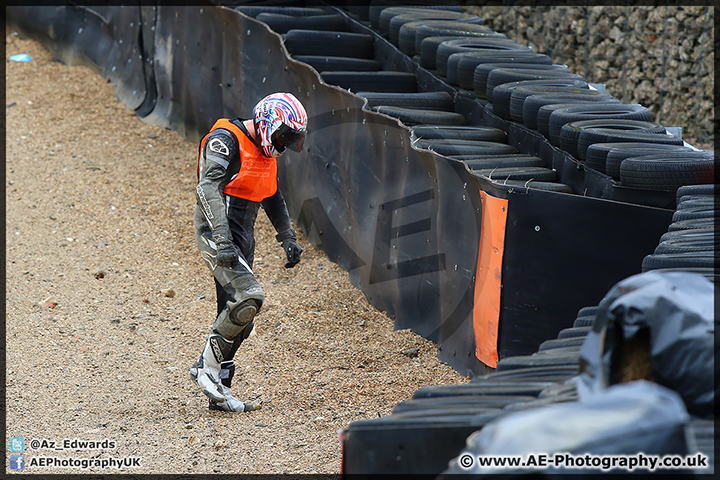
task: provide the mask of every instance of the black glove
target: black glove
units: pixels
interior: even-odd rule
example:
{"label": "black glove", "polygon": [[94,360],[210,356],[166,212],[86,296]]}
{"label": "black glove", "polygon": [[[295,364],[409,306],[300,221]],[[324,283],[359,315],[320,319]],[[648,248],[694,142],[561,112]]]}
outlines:
{"label": "black glove", "polygon": [[240,252],[234,243],[228,241],[217,243],[217,264],[218,266],[231,269],[238,265]]}
{"label": "black glove", "polygon": [[300,260],[300,256],[303,250],[297,242],[295,238],[288,238],[282,241],[282,246],[287,256],[288,261],[285,265],[285,268],[291,268],[295,266]]}

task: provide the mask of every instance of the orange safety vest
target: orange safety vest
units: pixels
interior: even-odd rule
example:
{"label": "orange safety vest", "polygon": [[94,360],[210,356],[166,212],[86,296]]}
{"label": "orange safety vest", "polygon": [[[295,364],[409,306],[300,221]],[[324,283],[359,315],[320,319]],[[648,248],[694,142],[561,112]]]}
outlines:
{"label": "orange safety vest", "polygon": [[222,128],[228,130],[233,134],[237,141],[241,160],[241,167],[239,172],[224,188],[225,194],[252,201],[259,202],[275,194],[277,190],[277,162],[275,157],[265,157],[261,151],[245,133],[236,125],[227,119],[219,119],[201,141],[198,162],[198,179],[200,174],[200,162],[204,146],[208,137],[215,129]]}

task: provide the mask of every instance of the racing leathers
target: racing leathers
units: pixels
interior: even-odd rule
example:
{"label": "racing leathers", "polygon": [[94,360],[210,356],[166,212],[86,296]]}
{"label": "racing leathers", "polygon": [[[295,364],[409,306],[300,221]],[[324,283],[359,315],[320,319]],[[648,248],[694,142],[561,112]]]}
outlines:
{"label": "racing leathers", "polygon": [[194,222],[196,243],[203,259],[213,273],[217,295],[217,316],[200,359],[190,370],[191,375],[211,401],[211,408],[221,405],[221,409],[238,411],[225,406],[232,398],[229,394],[233,358],[238,348],[253,328],[253,318],[263,305],[264,294],[252,271],[255,244],[254,225],[261,205],[277,232],[276,239],[281,242],[288,258],[287,267],[294,266],[299,260],[302,249],[297,243],[296,235],[291,225],[285,201],[277,185],[277,165],[275,157],[264,157],[257,143],[240,118],[218,120],[201,142],[198,163],[198,178]]}

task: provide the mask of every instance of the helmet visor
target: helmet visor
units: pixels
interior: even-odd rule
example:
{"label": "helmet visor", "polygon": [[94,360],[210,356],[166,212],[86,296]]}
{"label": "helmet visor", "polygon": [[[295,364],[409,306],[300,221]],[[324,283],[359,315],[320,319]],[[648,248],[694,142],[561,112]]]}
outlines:
{"label": "helmet visor", "polygon": [[304,143],[305,132],[294,129],[286,124],[283,123],[272,135],[272,142],[278,151],[283,151],[287,148],[299,153]]}

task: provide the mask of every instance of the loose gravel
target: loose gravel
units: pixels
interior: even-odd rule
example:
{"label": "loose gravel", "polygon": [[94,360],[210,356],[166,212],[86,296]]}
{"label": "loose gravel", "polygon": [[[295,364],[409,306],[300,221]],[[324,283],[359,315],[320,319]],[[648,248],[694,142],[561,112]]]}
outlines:
{"label": "loose gravel", "polygon": [[[268,298],[254,330],[236,356],[237,372],[233,387],[236,397],[263,402],[260,411],[243,414],[208,411],[206,398],[191,381],[187,371],[200,353],[216,311],[213,282],[194,245],[192,226],[197,146],[173,131],[145,123],[115,97],[113,87],[90,68],[57,63],[41,44],[6,30],[6,361],[7,437],[20,436],[26,438],[26,467],[23,473],[166,473],[170,474],[339,473],[341,454],[338,431],[354,421],[388,415],[394,406],[422,386],[464,383],[467,379],[437,359],[437,346],[408,330],[394,331],[392,320],[370,305],[340,268],[301,235],[302,261],[295,269],[284,269],[283,252],[264,213],[258,217],[255,272]],[[66,467],[31,467],[33,456],[69,459],[139,457],[140,467],[113,469]],[[113,441],[116,447],[96,450],[31,450],[30,439]],[[13,62],[10,55],[28,53],[32,62]]]}

